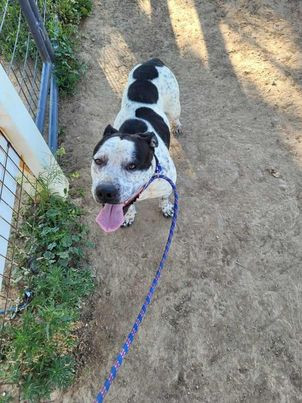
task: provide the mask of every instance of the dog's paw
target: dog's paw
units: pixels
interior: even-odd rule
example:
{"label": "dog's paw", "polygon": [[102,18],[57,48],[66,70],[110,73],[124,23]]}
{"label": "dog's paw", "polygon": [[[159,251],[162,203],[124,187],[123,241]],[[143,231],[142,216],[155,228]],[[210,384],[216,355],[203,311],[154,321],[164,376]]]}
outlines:
{"label": "dog's paw", "polygon": [[124,228],[130,227],[134,222],[136,220],[133,218],[128,218],[130,219],[125,219],[125,220],[121,227]]}
{"label": "dog's paw", "polygon": [[173,134],[176,136],[181,136],[183,133],[182,129],[182,125],[181,125],[180,121],[175,121],[177,122],[174,122],[172,129]]}
{"label": "dog's paw", "polygon": [[125,220],[121,227],[123,228],[130,227],[134,222],[136,214],[136,210],[134,205],[131,205],[127,212],[125,216]]}
{"label": "dog's paw", "polygon": [[174,213],[174,207],[172,203],[169,202],[167,203],[163,206],[161,208],[163,215],[165,218],[169,218],[173,217]]}

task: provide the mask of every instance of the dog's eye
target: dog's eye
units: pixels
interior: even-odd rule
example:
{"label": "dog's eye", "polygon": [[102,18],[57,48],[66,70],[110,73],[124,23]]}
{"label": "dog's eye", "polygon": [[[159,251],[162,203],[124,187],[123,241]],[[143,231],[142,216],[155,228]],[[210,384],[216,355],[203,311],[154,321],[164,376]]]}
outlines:
{"label": "dog's eye", "polygon": [[104,160],[106,159],[98,158],[94,160],[95,164],[99,166],[101,166],[105,165],[106,161]]}
{"label": "dog's eye", "polygon": [[126,168],[128,171],[132,171],[136,169],[136,165],[133,163],[131,163],[127,165]]}

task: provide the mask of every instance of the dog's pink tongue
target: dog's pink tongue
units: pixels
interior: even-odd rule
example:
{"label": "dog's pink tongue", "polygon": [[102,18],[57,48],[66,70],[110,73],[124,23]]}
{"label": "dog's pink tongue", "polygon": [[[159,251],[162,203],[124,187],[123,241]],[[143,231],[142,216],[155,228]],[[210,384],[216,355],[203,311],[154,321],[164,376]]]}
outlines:
{"label": "dog's pink tongue", "polygon": [[120,228],[124,221],[123,206],[125,205],[121,204],[105,204],[105,205],[101,210],[96,219],[97,224],[106,232],[112,232]]}

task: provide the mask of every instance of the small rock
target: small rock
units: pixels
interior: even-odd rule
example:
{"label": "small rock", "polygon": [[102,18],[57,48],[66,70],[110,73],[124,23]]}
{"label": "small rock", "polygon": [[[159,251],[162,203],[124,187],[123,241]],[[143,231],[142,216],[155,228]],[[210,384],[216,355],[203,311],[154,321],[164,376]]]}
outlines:
{"label": "small rock", "polygon": [[280,176],[280,172],[274,168],[270,168],[269,170],[268,168],[268,171],[270,174],[276,178],[279,178]]}

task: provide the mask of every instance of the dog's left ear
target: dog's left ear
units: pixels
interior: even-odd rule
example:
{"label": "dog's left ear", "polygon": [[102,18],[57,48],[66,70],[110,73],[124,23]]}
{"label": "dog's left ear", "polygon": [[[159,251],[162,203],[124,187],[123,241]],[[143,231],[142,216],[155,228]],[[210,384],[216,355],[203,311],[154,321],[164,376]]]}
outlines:
{"label": "dog's left ear", "polygon": [[150,147],[154,149],[154,148],[158,147],[158,140],[156,136],[153,132],[148,132],[140,134],[140,136],[147,140]]}

